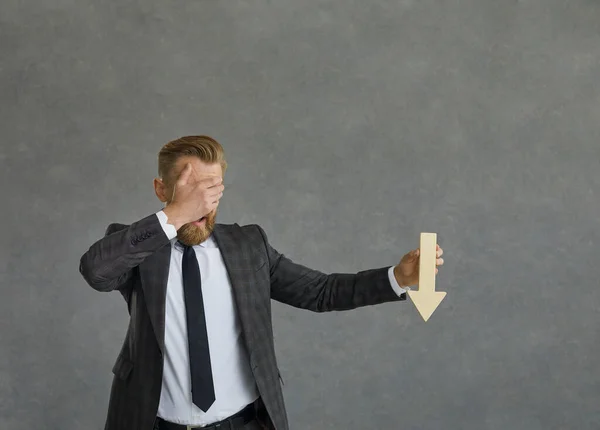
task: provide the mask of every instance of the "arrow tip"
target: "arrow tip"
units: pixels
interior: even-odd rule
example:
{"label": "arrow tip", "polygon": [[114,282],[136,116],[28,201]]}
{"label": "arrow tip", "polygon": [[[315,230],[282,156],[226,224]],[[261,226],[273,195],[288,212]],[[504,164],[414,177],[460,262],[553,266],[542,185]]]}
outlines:
{"label": "arrow tip", "polygon": [[408,294],[419,312],[424,320],[427,321],[439,305],[446,295],[446,292],[434,291],[423,291],[423,292],[410,290]]}

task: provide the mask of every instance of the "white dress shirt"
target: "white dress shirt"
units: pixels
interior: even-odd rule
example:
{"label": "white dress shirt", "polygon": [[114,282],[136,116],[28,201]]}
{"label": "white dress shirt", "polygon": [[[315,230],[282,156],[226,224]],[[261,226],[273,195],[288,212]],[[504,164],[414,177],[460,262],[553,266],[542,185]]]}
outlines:
{"label": "white dress shirt", "polygon": [[[193,247],[197,257],[201,275],[201,285],[205,310],[207,330],[216,400],[206,413],[192,403],[186,316],[182,277],[182,262],[183,250],[176,240],[177,232],[174,226],[167,223],[167,215],[161,211],[156,214],[165,233],[170,240],[172,248],[168,278],[165,309],[165,337],[164,368],[158,416],[168,421],[185,425],[204,426],[224,419],[234,414],[256,400],[259,395],[251,369],[248,354],[244,345],[240,322],[236,311],[232,289],[220,251],[212,236],[199,245]],[[399,296],[406,291],[397,284],[392,267],[388,271],[391,286]]]}

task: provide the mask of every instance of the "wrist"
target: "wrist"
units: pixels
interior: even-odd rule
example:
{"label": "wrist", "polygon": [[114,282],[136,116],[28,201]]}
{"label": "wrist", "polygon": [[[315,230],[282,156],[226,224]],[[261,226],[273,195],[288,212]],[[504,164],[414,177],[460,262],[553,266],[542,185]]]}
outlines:
{"label": "wrist", "polygon": [[401,288],[405,288],[409,286],[402,275],[401,274],[399,269],[399,265],[395,265],[393,270],[394,276],[396,280],[396,281]]}
{"label": "wrist", "polygon": [[167,223],[174,226],[176,230],[178,230],[186,223],[181,217],[177,210],[177,208],[167,205],[163,210],[163,211],[167,217]]}

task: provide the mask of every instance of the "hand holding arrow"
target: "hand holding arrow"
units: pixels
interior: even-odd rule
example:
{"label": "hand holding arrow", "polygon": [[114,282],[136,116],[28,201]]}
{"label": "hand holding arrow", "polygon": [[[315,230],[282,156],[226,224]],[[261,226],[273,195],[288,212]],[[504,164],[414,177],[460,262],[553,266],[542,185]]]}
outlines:
{"label": "hand holding arrow", "polygon": [[411,290],[407,292],[415,306],[425,321],[427,321],[447,294],[444,292],[435,291],[435,278],[438,271],[437,266],[443,265],[444,261],[441,257],[443,251],[437,244],[437,235],[434,233],[421,233],[420,242],[420,248],[412,251],[405,255],[393,271],[401,288],[418,284],[419,288],[417,291]]}

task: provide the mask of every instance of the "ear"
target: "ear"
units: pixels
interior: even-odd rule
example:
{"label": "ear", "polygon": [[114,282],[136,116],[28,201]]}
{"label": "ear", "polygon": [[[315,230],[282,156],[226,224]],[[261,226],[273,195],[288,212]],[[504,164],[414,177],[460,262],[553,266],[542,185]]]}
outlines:
{"label": "ear", "polygon": [[161,202],[166,203],[168,200],[168,188],[160,178],[155,178],[153,182],[154,184],[155,193],[158,198]]}

